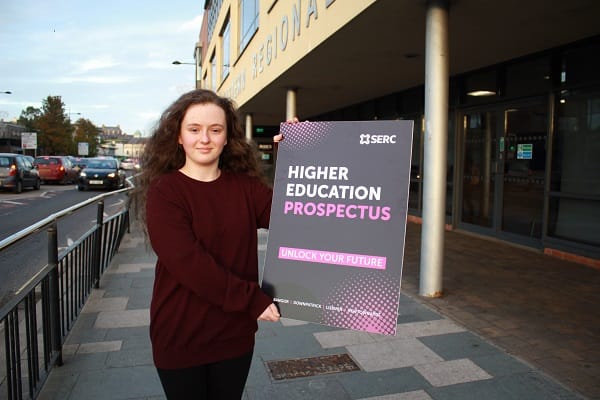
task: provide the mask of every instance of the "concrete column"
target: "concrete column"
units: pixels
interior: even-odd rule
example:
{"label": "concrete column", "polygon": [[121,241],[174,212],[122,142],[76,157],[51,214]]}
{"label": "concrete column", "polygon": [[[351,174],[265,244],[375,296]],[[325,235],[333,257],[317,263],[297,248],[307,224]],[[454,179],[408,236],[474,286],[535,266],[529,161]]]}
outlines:
{"label": "concrete column", "polygon": [[449,62],[448,51],[448,20],[449,6],[447,0],[428,0],[426,18],[425,95],[425,114],[423,188],[423,205],[420,265],[420,282],[419,295],[427,297],[438,297],[442,295],[442,286],[445,222],[447,147],[448,123]]}
{"label": "concrete column", "polygon": [[253,119],[252,114],[246,114],[245,119],[245,133],[247,141],[251,140],[253,136],[252,134],[253,130]]}
{"label": "concrete column", "polygon": [[293,118],[293,117],[297,117],[296,101],[297,89],[289,89],[287,90],[286,99],[286,120],[289,120]]}
{"label": "concrete column", "polygon": [[[291,119],[297,117],[296,98],[297,93],[297,89],[291,89],[293,88],[287,90],[286,95],[286,118],[285,116],[286,121]],[[277,158],[277,144],[275,144],[273,151],[273,165],[276,166]]]}

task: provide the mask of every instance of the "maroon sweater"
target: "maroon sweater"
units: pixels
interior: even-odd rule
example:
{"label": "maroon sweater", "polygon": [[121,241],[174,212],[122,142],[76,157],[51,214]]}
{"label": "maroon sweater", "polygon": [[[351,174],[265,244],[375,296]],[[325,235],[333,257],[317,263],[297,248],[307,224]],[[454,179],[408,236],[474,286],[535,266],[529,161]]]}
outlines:
{"label": "maroon sweater", "polygon": [[273,300],[261,291],[258,281],[257,228],[268,228],[273,191],[254,178],[224,172],[214,182],[200,182],[176,171],[158,178],[150,187],[147,198],[147,224],[151,244],[158,258],[150,312],[151,316],[150,331],[155,366],[164,369],[186,368],[240,356],[253,349],[258,317]]}

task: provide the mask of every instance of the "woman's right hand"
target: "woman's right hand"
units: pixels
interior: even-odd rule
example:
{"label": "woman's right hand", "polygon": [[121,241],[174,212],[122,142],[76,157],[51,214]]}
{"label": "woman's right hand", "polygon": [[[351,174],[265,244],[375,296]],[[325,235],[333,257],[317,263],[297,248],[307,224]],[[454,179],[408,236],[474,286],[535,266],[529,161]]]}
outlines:
{"label": "woman's right hand", "polygon": [[279,321],[280,317],[280,314],[275,304],[271,303],[263,312],[258,318],[258,320],[275,322]]}
{"label": "woman's right hand", "polygon": [[[276,143],[277,143],[284,139],[284,137],[282,133],[280,133],[278,134],[273,136],[273,142]],[[299,121],[300,120],[296,117],[293,118],[288,120],[287,119],[286,123],[298,123]]]}

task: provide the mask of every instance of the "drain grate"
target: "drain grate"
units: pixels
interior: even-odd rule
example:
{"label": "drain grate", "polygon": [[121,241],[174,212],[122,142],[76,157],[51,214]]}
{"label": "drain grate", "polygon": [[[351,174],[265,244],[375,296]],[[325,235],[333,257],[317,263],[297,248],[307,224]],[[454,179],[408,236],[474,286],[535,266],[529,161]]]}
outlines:
{"label": "drain grate", "polygon": [[337,355],[331,355],[298,359],[271,361],[266,362],[267,368],[271,376],[275,380],[281,380],[320,375],[356,371],[360,369],[348,354],[339,354]]}

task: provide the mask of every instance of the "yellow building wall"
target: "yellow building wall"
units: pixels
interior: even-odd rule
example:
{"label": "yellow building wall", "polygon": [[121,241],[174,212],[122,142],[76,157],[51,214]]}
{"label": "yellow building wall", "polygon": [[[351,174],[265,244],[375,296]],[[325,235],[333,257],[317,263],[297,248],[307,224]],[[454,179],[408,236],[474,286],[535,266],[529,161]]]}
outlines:
{"label": "yellow building wall", "polygon": [[329,37],[377,0],[260,0],[259,5],[259,28],[243,52],[239,54],[240,27],[239,14],[239,0],[224,0],[217,21],[207,52],[207,59],[203,61],[203,70],[208,72],[206,81],[203,81],[203,87],[210,88],[211,77],[210,58],[214,51],[217,65],[217,75],[222,72],[221,32],[229,12],[231,22],[230,37],[230,55],[231,63],[229,76],[222,82],[221,76],[217,76],[217,91],[221,95],[232,98],[241,106]]}

